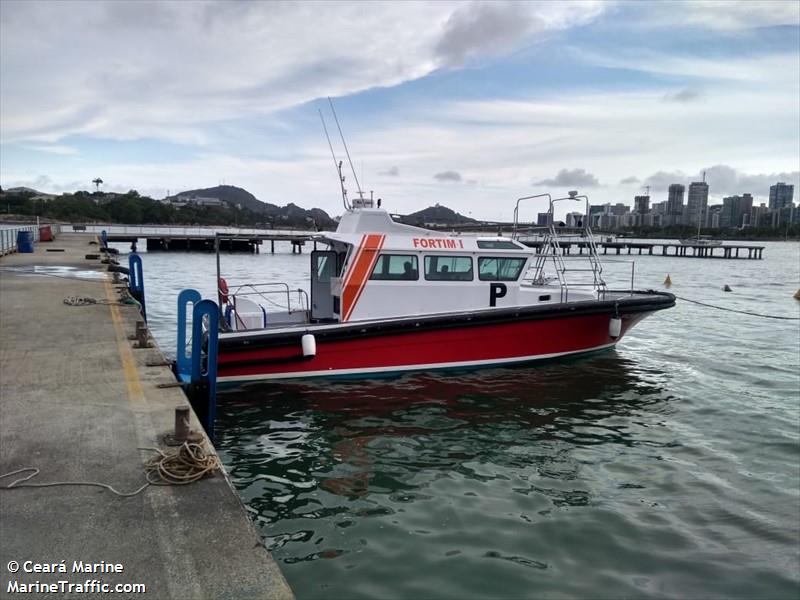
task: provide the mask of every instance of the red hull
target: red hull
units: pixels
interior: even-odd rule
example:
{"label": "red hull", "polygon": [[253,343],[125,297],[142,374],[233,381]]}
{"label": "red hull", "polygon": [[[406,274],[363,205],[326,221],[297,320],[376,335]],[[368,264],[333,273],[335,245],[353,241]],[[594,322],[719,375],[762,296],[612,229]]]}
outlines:
{"label": "red hull", "polygon": [[362,375],[413,370],[498,365],[530,361],[609,348],[618,342],[627,330],[648,313],[642,312],[622,316],[622,333],[617,339],[609,336],[609,314],[593,314],[480,325],[472,325],[436,330],[414,331],[412,325],[405,331],[367,337],[354,336],[348,339],[326,340],[318,333],[316,357],[305,359],[301,358],[299,345],[255,348],[242,347],[228,348],[220,343],[218,359],[218,381],[221,385],[243,383],[262,379]]}

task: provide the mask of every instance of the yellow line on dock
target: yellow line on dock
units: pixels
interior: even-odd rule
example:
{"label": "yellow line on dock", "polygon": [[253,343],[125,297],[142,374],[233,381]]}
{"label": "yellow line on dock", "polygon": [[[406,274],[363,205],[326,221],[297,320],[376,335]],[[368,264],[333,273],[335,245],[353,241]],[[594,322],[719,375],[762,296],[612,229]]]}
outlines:
{"label": "yellow line on dock", "polygon": [[106,296],[110,304],[109,306],[117,340],[117,345],[119,354],[122,364],[124,377],[130,402],[140,402],[144,402],[145,398],[129,341],[123,327],[121,313],[120,315],[119,307],[115,304],[118,300],[108,279],[105,279],[104,284]]}

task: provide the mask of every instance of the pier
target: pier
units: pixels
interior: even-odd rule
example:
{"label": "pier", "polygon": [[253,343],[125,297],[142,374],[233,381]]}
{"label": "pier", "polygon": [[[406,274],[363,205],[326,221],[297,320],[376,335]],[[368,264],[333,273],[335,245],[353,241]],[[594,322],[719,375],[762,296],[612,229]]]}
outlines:
{"label": "pier", "polygon": [[[36,244],[34,253],[11,254],[0,259],[0,475],[31,467],[41,472],[27,483],[102,482],[128,494],[145,484],[144,464],[155,454],[149,447],[171,452],[164,444],[164,435],[174,430],[176,408],[189,405],[154,341],[146,348],[129,339],[141,317],[136,304],[119,304],[117,289],[96,261],[85,257],[98,247],[88,245],[93,235],[61,235],[54,242]],[[99,581],[109,584],[145,584],[147,598],[262,598],[291,599],[293,595],[274,560],[265,549],[224,470],[190,485],[148,487],[138,494],[122,498],[105,489],[73,485],[0,490],[0,561],[4,594],[12,581],[22,584]],[[74,573],[74,562],[121,565],[123,570]],[[26,571],[25,566],[63,563],[67,572]],[[94,297],[99,303],[72,307],[63,300],[72,297]],[[192,410],[189,424],[214,452]],[[2,488],[28,474],[24,473],[0,479]]]}
{"label": "pier", "polygon": [[[617,241],[610,242],[597,241],[598,254],[602,248],[602,254],[607,255],[611,249],[612,254],[620,255],[626,250],[628,255],[633,254],[641,255],[704,258],[733,259],[762,259],[764,246],[747,244],[714,245],[702,244],[684,244],[673,242]],[[579,255],[589,248],[589,242],[563,241],[558,244],[568,256],[575,249]],[[536,249],[537,253],[541,252],[544,242],[536,240],[523,239],[518,240],[525,245]]]}
{"label": "pier", "polygon": [[106,230],[108,242],[135,242],[142,239],[146,240],[147,251],[159,251],[188,250],[206,252],[215,252],[215,239],[219,233],[221,250],[225,251],[259,253],[262,242],[270,242],[270,252],[275,253],[275,242],[290,242],[293,253],[301,253],[307,241],[314,242],[314,232],[298,230],[264,229],[250,229],[230,227],[143,226],[117,225],[73,225],[64,227],[63,232],[88,232],[98,234]]}

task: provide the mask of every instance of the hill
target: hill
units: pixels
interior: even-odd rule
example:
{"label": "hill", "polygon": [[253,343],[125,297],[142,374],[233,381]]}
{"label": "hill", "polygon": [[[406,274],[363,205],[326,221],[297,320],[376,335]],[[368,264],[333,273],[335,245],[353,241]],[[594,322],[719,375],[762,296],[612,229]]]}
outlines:
{"label": "hill", "polygon": [[400,221],[407,224],[420,226],[433,224],[446,226],[476,223],[478,221],[460,214],[442,205],[436,204],[436,205],[401,217]]}
{"label": "hill", "polygon": [[326,212],[318,208],[304,209],[292,203],[282,207],[259,200],[252,194],[245,189],[229,185],[222,185],[213,187],[183,191],[167,198],[171,201],[189,200],[197,198],[214,198],[234,209],[238,204],[242,208],[267,217],[278,227],[283,223],[301,224],[309,219],[313,220],[319,229],[335,229],[336,223]]}

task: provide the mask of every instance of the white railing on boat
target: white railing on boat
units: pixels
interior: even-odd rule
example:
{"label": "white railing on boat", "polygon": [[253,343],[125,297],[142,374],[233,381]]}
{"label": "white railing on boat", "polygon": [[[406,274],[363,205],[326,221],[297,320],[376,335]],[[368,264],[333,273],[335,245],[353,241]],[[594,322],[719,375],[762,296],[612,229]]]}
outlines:
{"label": "white railing on boat", "polygon": [[[290,318],[296,314],[302,321],[307,321],[310,310],[309,294],[301,288],[292,289],[285,282],[267,282],[233,286],[227,290],[220,288],[218,292],[221,299],[227,296],[232,316],[236,319],[235,330],[258,328],[262,327],[251,327],[241,316],[239,312],[239,304],[242,300],[246,300],[256,305],[265,312],[265,315],[284,315]],[[263,301],[266,305],[259,303],[259,300]],[[220,306],[224,304],[220,300]]]}

